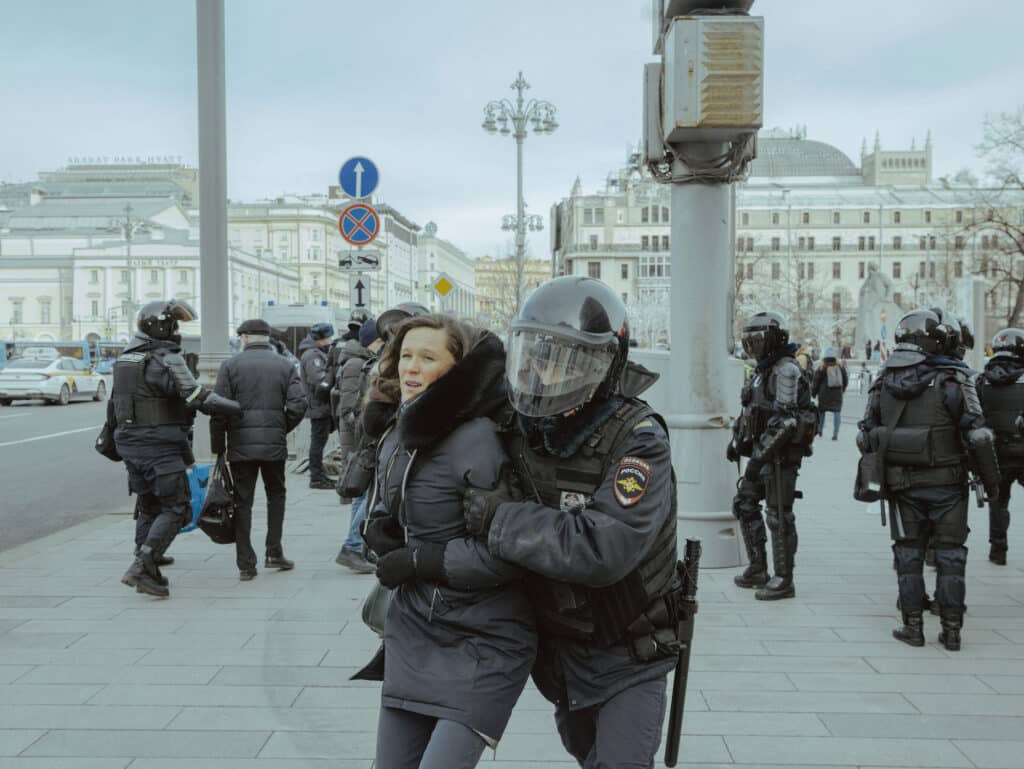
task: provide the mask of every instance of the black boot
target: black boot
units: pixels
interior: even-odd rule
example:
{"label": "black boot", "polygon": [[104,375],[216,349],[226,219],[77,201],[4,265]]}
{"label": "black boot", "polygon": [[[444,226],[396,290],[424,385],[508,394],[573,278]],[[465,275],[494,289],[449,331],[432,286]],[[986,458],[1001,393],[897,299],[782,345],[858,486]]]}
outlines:
{"label": "black boot", "polygon": [[769,576],[767,570],[766,540],[763,522],[760,517],[756,520],[750,519],[740,521],[740,528],[748,558],[749,564],[742,574],[734,577],[734,585],[745,588],[761,588],[768,582]]}
{"label": "black boot", "polygon": [[948,610],[944,610],[940,616],[941,630],[938,640],[947,651],[959,651],[961,648],[961,642],[962,614]]}
{"label": "black boot", "polygon": [[[175,561],[174,558],[163,553],[162,553],[155,557],[156,566],[159,567],[173,565]],[[134,552],[135,557],[140,555],[140,546],[136,545]]]}
{"label": "black boot", "polygon": [[793,557],[796,551],[796,536],[795,527],[788,526],[784,523],[779,523],[783,528],[781,532],[777,529],[772,531],[772,547],[773,563],[775,574],[764,587],[756,591],[755,598],[764,601],[770,601],[795,597],[795,591],[792,577],[793,567]]}
{"label": "black boot", "polygon": [[922,611],[912,611],[910,612],[902,612],[903,626],[893,630],[892,633],[893,637],[911,646],[918,647],[924,646],[925,642],[923,627],[923,615]]}
{"label": "black boot", "polygon": [[265,568],[272,568],[284,571],[294,569],[294,562],[284,557],[283,550],[279,550],[276,552],[267,552],[265,560]]}
{"label": "black boot", "polygon": [[142,545],[139,554],[122,578],[122,583],[134,588],[138,591],[159,597],[169,597],[169,590],[166,582],[156,565],[151,548],[147,545]]}
{"label": "black boot", "polygon": [[1005,540],[1002,542],[992,542],[990,546],[990,552],[988,556],[989,561],[997,565],[1005,566],[1007,562],[1006,556],[1007,550],[1007,545]]}

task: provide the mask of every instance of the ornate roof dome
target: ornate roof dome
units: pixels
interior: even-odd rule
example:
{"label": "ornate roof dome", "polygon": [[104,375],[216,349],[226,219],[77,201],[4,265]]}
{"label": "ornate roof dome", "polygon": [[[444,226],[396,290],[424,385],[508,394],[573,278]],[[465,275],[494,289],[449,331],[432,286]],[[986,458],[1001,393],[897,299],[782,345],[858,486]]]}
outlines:
{"label": "ornate roof dome", "polygon": [[846,154],[832,145],[804,138],[803,131],[795,134],[776,129],[759,132],[757,143],[757,156],[751,164],[751,176],[760,177],[861,176],[860,171]]}

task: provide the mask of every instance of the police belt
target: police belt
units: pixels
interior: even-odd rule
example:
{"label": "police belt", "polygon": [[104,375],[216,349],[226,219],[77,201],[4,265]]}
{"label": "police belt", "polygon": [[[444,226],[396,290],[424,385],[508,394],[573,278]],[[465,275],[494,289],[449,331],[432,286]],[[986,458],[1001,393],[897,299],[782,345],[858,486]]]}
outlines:
{"label": "police belt", "polygon": [[636,661],[645,662],[678,654],[681,640],[692,636],[692,630],[694,619],[692,610],[683,599],[683,588],[678,586],[668,592],[655,598],[641,614],[629,625],[623,638],[631,657]]}
{"label": "police belt", "polygon": [[944,466],[928,467],[916,467],[885,465],[885,488],[889,491],[895,491],[932,486],[960,485],[967,481],[967,474],[962,464]]}
{"label": "police belt", "polygon": [[165,425],[187,425],[189,421],[186,403],[179,398],[165,398],[131,396],[133,403],[133,417],[118,421],[118,427],[153,427]]}

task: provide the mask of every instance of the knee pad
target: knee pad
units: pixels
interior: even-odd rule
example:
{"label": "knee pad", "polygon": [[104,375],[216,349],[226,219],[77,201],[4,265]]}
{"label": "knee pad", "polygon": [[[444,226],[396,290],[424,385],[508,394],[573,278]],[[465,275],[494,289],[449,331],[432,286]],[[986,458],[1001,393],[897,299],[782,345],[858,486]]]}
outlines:
{"label": "knee pad", "polygon": [[965,546],[953,547],[943,547],[938,544],[935,551],[936,557],[936,565],[938,573],[942,575],[952,575],[963,576],[965,573],[968,550]]}
{"label": "knee pad", "polygon": [[919,574],[923,573],[924,559],[924,549],[919,547],[894,544],[892,547],[896,562],[897,571],[898,575]]}

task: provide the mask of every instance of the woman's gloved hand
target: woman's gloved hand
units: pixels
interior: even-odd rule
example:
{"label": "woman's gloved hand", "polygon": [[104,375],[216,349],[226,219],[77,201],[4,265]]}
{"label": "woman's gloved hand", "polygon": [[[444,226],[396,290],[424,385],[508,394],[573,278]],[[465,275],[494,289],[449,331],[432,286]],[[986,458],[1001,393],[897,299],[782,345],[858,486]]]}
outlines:
{"label": "woman's gloved hand", "polygon": [[403,528],[389,515],[385,514],[372,517],[367,520],[363,534],[364,540],[369,548],[375,552],[379,557],[404,546],[405,542]]}
{"label": "woman's gloved hand", "polygon": [[424,581],[441,583],[445,582],[443,562],[445,545],[436,543],[425,543],[414,547],[400,547],[379,558],[377,564],[376,575],[381,584],[389,588],[394,588],[418,578]]}

